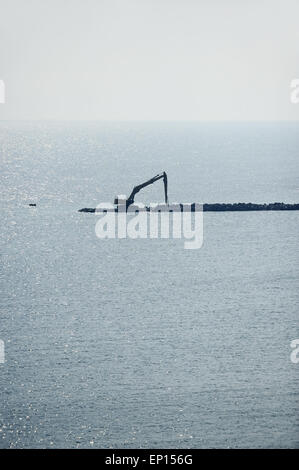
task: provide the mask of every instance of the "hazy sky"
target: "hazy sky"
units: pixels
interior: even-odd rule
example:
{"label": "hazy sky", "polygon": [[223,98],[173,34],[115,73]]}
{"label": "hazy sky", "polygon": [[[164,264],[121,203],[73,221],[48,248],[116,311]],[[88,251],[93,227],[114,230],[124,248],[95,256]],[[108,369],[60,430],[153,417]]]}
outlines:
{"label": "hazy sky", "polygon": [[33,119],[180,120],[299,119],[299,105],[290,104],[290,81],[299,77],[299,0],[0,0],[0,78],[6,83],[6,104],[0,104],[0,119]]}

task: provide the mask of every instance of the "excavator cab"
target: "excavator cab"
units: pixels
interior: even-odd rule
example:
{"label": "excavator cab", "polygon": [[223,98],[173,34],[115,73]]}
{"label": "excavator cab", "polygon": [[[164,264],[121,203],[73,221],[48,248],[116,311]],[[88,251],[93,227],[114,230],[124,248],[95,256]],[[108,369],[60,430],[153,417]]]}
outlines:
{"label": "excavator cab", "polygon": [[114,205],[118,206],[121,205],[126,205],[127,199],[125,195],[119,195],[115,197],[114,201]]}

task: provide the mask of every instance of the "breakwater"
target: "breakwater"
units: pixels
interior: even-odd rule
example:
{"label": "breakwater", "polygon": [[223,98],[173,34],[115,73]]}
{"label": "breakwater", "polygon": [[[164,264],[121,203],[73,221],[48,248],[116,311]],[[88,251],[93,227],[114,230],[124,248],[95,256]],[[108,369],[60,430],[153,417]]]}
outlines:
{"label": "breakwater", "polygon": [[[213,203],[211,204],[205,203],[202,205],[203,211],[208,212],[223,212],[228,211],[232,212],[245,211],[282,211],[299,210],[299,204],[292,204],[277,202],[273,203],[264,204],[250,203]],[[171,204],[167,207],[164,203],[156,206],[155,210],[167,210],[171,211],[176,210],[185,210],[187,205],[185,204]],[[118,209],[116,208],[107,208],[107,210],[103,209],[99,210],[95,208],[83,208],[78,211],[80,212],[93,213],[97,212],[116,211],[117,213]],[[199,209],[197,208],[202,206],[197,203],[189,204],[190,210],[194,211]],[[131,207],[130,205],[130,213],[142,209],[136,205],[137,206]],[[146,207],[142,210],[150,210],[150,207]]]}

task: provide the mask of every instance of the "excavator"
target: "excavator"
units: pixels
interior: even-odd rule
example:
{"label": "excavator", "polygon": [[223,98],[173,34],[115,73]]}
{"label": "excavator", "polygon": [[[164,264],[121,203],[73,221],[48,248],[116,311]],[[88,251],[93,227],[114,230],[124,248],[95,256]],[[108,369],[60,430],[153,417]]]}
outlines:
{"label": "excavator", "polygon": [[166,171],[162,173],[158,174],[152,178],[145,182],[141,184],[134,187],[130,195],[127,199],[123,200],[124,199],[120,196],[116,197],[114,200],[114,204],[118,206],[120,204],[126,204],[126,211],[130,205],[134,204],[134,198],[135,196],[139,191],[147,186],[152,184],[160,179],[163,179],[164,184],[164,188],[165,204],[168,204],[167,183],[167,176]]}

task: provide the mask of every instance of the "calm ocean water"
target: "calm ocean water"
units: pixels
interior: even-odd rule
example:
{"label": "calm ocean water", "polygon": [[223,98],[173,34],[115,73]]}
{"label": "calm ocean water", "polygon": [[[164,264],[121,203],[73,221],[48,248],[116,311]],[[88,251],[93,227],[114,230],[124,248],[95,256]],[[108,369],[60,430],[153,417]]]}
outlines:
{"label": "calm ocean water", "polygon": [[[100,202],[111,202],[116,194],[129,193],[133,186],[164,170],[168,172],[170,201],[186,202],[299,202],[299,123],[101,123],[16,123],[0,122],[1,235],[0,302],[0,337],[5,343],[6,363],[0,365],[0,447],[95,447],[114,448],[157,447],[164,448],[241,447],[299,447],[299,365],[290,361],[290,341],[299,337],[298,300],[298,212],[204,213],[204,244],[200,250],[184,250],[182,240],[99,240],[95,235],[96,216],[76,212],[83,207],[93,207]],[[137,199],[143,202],[163,200],[162,182],[143,190]],[[28,203],[37,203],[37,208],[29,208]]]}

